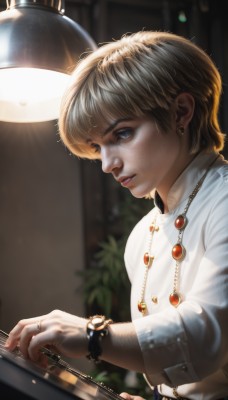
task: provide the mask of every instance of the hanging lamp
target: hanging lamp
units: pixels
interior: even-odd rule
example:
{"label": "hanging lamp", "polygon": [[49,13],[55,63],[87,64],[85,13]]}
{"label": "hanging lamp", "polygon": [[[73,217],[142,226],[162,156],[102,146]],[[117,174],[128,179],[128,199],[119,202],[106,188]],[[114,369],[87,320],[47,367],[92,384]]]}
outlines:
{"label": "hanging lamp", "polygon": [[62,95],[74,67],[82,53],[96,49],[96,44],[87,32],[78,24],[64,15],[64,4],[62,0],[7,0],[7,7],[5,11],[0,12],[0,121],[13,122],[39,122],[57,119]]}

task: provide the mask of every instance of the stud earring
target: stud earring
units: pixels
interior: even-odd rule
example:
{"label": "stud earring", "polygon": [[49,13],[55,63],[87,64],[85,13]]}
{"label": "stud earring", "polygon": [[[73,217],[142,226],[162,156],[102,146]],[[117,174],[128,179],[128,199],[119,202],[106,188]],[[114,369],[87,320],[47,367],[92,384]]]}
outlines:
{"label": "stud earring", "polygon": [[182,137],[184,134],[185,130],[184,126],[180,125],[181,126],[177,127],[176,133],[177,131],[178,136]]}

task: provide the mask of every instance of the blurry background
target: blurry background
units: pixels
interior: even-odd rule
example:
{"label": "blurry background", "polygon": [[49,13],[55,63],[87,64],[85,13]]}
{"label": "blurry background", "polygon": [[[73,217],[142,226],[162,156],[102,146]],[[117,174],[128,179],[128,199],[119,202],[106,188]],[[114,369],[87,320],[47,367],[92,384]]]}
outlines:
{"label": "blurry background", "polygon": [[[19,319],[46,313],[56,308],[81,315],[87,315],[91,312],[103,311],[99,304],[99,292],[87,302],[81,290],[82,282],[78,272],[95,266],[94,255],[100,249],[99,245],[109,235],[120,238],[129,221],[129,214],[124,220],[120,204],[128,204],[126,191],[118,187],[111,177],[105,175],[101,172],[99,162],[81,161],[70,155],[59,141],[56,121],[35,124],[16,124],[0,122],[0,328],[9,331]],[[217,65],[223,77],[224,89],[220,113],[220,120],[223,131],[228,131],[228,93],[227,89],[228,75],[228,25],[226,21],[228,13],[228,1],[219,0],[66,0],[66,15],[77,22],[88,31],[97,43],[118,39],[122,34],[143,29],[154,30],[167,30],[190,38],[210,54]],[[144,206],[137,204],[126,208],[137,219]],[[116,242],[109,242],[111,249],[117,253]],[[0,0],[0,10],[6,10],[5,1]],[[128,290],[123,301],[128,304]],[[118,294],[118,279],[115,287]],[[88,366],[81,364],[82,370]],[[105,296],[100,301],[105,301]]]}

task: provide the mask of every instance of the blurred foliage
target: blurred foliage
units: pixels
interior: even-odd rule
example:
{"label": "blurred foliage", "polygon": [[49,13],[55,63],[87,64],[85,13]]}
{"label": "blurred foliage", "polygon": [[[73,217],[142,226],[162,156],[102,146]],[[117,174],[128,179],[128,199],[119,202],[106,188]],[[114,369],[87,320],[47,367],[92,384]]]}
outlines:
{"label": "blurred foliage", "polygon": [[144,379],[142,374],[133,372],[129,372],[125,370],[118,367],[112,367],[112,370],[104,370],[104,367],[100,372],[98,368],[93,371],[91,377],[96,381],[103,384],[111,389],[115,392],[119,394],[122,392],[126,392],[130,394],[140,396],[148,400],[153,400],[153,395],[150,388],[146,383]]}
{"label": "blurred foliage", "polygon": [[110,317],[110,314],[115,321],[130,321],[130,315],[129,301],[130,293],[130,285],[127,274],[124,267],[123,261],[123,257],[125,242],[122,238],[118,239],[110,235],[107,240],[101,243],[99,251],[95,254],[91,267],[81,273],[84,278],[84,283],[83,287],[84,297],[86,304],[93,313],[100,313]]}
{"label": "blurred foliage", "polygon": [[[130,283],[124,265],[124,251],[128,235],[136,223],[152,208],[153,204],[151,200],[141,199],[136,199],[129,194],[126,194],[123,200],[115,210],[114,214],[116,218],[111,217],[120,228],[121,234],[117,237],[113,235],[109,235],[106,240],[99,243],[99,247],[92,260],[88,268],[78,273],[83,279],[83,294],[85,303],[90,315],[95,314],[103,314],[118,322],[130,321]],[[129,372],[125,370],[107,363],[102,362],[94,366],[94,371],[92,371],[92,376],[96,381],[101,382],[112,389],[117,393],[126,391],[132,394],[139,395],[149,400],[153,398],[151,393],[141,374],[134,374],[134,385],[129,385]]]}

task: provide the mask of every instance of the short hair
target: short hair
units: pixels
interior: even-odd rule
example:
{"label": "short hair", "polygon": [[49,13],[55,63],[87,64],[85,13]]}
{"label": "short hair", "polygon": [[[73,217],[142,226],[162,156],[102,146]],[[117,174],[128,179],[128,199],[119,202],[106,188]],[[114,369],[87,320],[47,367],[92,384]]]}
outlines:
{"label": "short hair", "polygon": [[88,143],[88,139],[92,137],[93,130],[100,127],[114,118],[140,117],[149,113],[157,122],[160,127],[167,131],[170,121],[170,108],[177,95],[183,92],[191,93],[195,101],[194,115],[189,125],[190,136],[189,151],[193,154],[203,149],[219,151],[224,147],[224,135],[220,130],[218,119],[218,112],[221,93],[221,78],[217,68],[206,52],[186,38],[171,33],[150,31],[144,31],[124,36],[119,40],[104,44],[81,60],[74,70],[69,86],[62,100],[59,122],[60,137],[73,154],[85,158],[97,158],[97,155]]}

